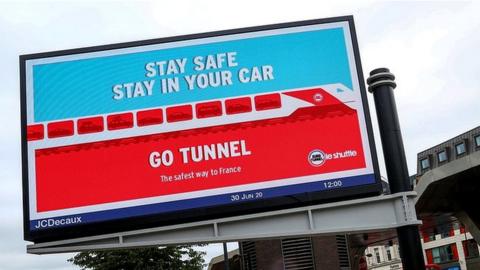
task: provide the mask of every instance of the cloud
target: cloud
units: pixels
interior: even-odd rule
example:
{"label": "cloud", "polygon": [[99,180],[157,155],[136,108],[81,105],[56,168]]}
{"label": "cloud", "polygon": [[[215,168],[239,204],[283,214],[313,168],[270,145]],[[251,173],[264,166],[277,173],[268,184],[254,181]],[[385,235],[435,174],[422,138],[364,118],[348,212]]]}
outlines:
{"label": "cloud", "polygon": [[476,84],[475,72],[479,67],[480,55],[473,52],[480,46],[480,38],[476,34],[480,28],[478,17],[479,4],[473,3],[439,3],[434,5],[427,3],[394,3],[383,4],[381,10],[388,11],[385,22],[379,19],[376,24],[375,19],[380,12],[375,9],[366,23],[359,22],[361,51],[365,72],[369,71],[377,67],[387,66],[396,74],[398,87],[395,92],[410,172],[412,174],[416,172],[416,153],[430,147],[478,125],[478,115],[480,115],[480,107],[475,104],[478,97],[478,88]]}
{"label": "cloud", "polygon": [[[136,2],[116,1],[101,2],[93,1],[40,1],[0,2],[0,35],[2,39],[0,46],[0,148],[0,177],[2,184],[0,195],[0,264],[7,269],[74,269],[66,260],[71,254],[40,256],[25,254],[26,242],[22,241],[19,93],[18,73],[18,55],[23,54],[113,43],[282,22],[354,14],[365,74],[376,67],[387,66],[396,74],[398,87],[395,91],[410,171],[414,173],[416,169],[416,153],[478,125],[480,112],[478,88],[478,75],[480,56],[476,51],[480,46],[480,35],[479,4],[472,2],[413,2],[337,1],[333,2],[311,1],[254,1],[250,0],[227,4],[223,1],[140,1]],[[221,245],[212,245],[204,248],[208,253],[208,258],[222,254]],[[370,110],[374,112],[372,98],[369,94]],[[377,145],[381,144],[376,131]],[[373,113],[374,127],[376,119]]]}

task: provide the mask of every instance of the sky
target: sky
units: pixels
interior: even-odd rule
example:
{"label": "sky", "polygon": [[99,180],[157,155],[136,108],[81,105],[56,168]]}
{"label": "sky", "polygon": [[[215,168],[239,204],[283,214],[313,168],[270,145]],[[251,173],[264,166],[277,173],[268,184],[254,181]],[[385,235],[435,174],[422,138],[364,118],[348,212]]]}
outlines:
{"label": "sky", "polygon": [[[22,230],[19,75],[18,55],[25,54],[180,35],[268,24],[347,15],[354,15],[364,74],[368,78],[368,72],[379,67],[388,67],[396,76],[397,87],[395,94],[410,174],[416,173],[416,153],[480,125],[480,93],[478,85],[480,77],[480,16],[480,3],[467,1],[442,2],[390,1],[250,1],[183,1],[20,1],[6,2],[0,0],[0,228],[0,269],[77,269],[65,260],[73,254],[47,255],[27,255],[25,249],[27,242],[23,241]],[[382,175],[386,175],[384,165],[372,95],[368,95]],[[221,245],[212,245],[204,248],[208,252],[207,260],[222,253]]]}

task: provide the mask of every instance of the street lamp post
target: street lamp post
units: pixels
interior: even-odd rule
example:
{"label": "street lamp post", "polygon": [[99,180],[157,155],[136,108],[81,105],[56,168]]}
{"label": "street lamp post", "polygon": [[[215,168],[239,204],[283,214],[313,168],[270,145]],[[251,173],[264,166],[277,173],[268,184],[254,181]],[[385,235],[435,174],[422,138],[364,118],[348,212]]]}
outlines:
{"label": "street lamp post", "polygon": [[[387,68],[379,68],[370,72],[370,76],[367,80],[368,87],[368,91],[373,93],[383,150],[390,189],[392,193],[411,191],[411,188],[404,148],[393,91],[396,86],[395,77]],[[425,266],[419,232],[417,225],[410,225],[397,228],[400,250],[403,266],[405,270],[424,270]]]}

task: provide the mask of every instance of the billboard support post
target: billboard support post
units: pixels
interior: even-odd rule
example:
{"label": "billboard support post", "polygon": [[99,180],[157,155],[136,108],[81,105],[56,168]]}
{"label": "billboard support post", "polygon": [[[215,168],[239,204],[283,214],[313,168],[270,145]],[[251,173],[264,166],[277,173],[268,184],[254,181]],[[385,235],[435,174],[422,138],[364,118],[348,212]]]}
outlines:
{"label": "billboard support post", "polygon": [[[408,171],[405,154],[393,90],[396,86],[395,77],[387,68],[379,68],[370,72],[370,76],[367,80],[368,87],[368,91],[373,93],[379,126],[386,167],[391,193],[406,192],[411,190]],[[407,270],[418,270],[425,269],[423,254],[417,225],[409,225],[397,228],[397,232],[399,241],[403,267]]]}
{"label": "billboard support post", "polygon": [[229,270],[229,259],[227,246],[227,242],[223,242],[224,261],[224,270]]}

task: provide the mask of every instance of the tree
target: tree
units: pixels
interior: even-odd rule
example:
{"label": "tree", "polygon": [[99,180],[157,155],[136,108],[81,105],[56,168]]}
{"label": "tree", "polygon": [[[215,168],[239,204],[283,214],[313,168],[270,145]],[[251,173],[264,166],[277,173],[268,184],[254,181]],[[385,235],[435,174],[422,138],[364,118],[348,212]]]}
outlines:
{"label": "tree", "polygon": [[101,270],[169,270],[173,269],[177,270],[199,270],[203,268],[204,259],[203,258],[204,252],[194,250],[191,246],[178,246],[161,248],[156,247],[132,249],[126,249],[102,251],[87,251],[79,253],[67,261],[84,269]]}

